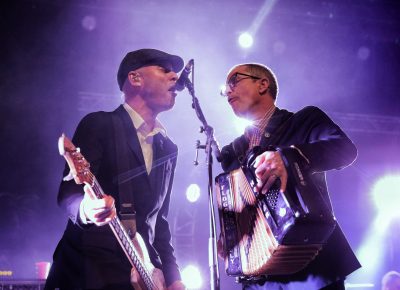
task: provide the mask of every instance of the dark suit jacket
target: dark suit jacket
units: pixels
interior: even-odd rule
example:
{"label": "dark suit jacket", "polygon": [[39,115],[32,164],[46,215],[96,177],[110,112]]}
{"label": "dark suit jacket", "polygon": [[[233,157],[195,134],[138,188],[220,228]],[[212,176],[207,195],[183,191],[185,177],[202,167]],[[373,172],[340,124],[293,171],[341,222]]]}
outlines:
{"label": "dark suit jacket", "polygon": [[[341,129],[323,112],[318,107],[307,107],[294,114],[277,108],[266,129],[260,145],[265,148],[269,145],[284,148],[294,145],[310,160],[310,166],[311,178],[318,187],[327,204],[331,205],[325,177],[325,171],[342,168],[352,163],[356,157],[357,151],[354,145]],[[284,285],[294,281],[308,283],[304,289],[318,289],[339,279],[343,279],[361,266],[356,258],[338,224],[327,244],[315,259],[302,272],[288,276],[269,276],[258,284],[265,284],[259,289],[276,289],[271,286],[279,284]],[[248,145],[242,136],[222,149],[224,160],[222,164],[224,171],[230,171],[239,167]]]}
{"label": "dark suit jacket", "polygon": [[[143,238],[146,244],[153,264],[163,270],[167,285],[180,278],[179,272],[171,243],[171,235],[167,218],[173,177],[176,164],[177,148],[169,139],[157,134],[154,138],[153,148],[154,152],[153,167],[150,175],[147,174],[144,160],[137,134],[129,115],[121,105],[114,112],[100,112],[92,113],[84,117],[78,126],[73,139],[73,143],[80,148],[83,155],[90,163],[90,169],[96,177],[106,194],[112,195],[115,199],[118,213],[120,207],[119,203],[118,180],[132,183],[134,203],[135,203],[137,230]],[[61,182],[58,198],[59,205],[66,210],[70,218],[63,236],[54,254],[54,260],[47,284],[49,288],[60,287],[71,288],[104,288],[127,289],[131,288],[129,283],[131,267],[121,248],[108,225],[100,227],[93,225],[82,225],[78,218],[79,205],[83,197],[83,189],[73,181]],[[117,116],[122,120],[124,130],[127,137],[129,152],[125,157],[130,167],[130,171],[120,170],[117,163],[116,142],[114,129],[112,115]],[[68,165],[64,173],[68,173]]]}

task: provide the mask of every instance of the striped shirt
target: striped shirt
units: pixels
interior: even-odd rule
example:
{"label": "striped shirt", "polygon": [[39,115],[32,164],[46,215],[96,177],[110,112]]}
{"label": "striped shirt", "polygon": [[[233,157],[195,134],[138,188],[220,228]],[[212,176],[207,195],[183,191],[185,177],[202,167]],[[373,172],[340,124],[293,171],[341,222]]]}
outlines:
{"label": "striped shirt", "polygon": [[248,150],[250,150],[254,147],[260,145],[261,139],[270,119],[275,111],[276,107],[275,105],[272,105],[266,112],[262,118],[254,121],[250,126],[246,127],[244,135],[249,142],[249,146]]}

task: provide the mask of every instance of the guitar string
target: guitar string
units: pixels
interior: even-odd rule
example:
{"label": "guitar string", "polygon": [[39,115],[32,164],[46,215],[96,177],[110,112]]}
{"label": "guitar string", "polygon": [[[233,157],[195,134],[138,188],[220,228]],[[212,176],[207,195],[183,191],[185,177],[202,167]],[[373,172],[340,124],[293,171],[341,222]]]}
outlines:
{"label": "guitar string", "polygon": [[[130,245],[131,252],[127,248],[126,250],[133,261],[134,259],[134,265],[136,269],[141,275],[142,279],[146,286],[150,290],[157,290],[157,289],[151,278],[150,274],[142,263],[142,261],[138,258],[138,254],[135,251],[134,245],[125,231],[123,230],[121,222],[117,215],[109,225],[114,227],[115,232],[120,239],[124,239],[124,241],[121,241],[124,246],[126,247],[125,241]],[[90,183],[95,193],[98,198],[101,198],[105,195],[102,189],[94,175],[90,171],[88,172],[90,179]]]}

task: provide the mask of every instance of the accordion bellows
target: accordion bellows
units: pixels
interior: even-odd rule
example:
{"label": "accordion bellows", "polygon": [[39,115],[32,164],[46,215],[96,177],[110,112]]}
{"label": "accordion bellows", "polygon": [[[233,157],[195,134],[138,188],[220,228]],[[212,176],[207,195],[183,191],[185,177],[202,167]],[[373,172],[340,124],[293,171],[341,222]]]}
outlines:
{"label": "accordion bellows", "polygon": [[[233,276],[250,277],[264,275],[282,275],[295,273],[303,269],[313,260],[329,237],[335,227],[335,220],[330,210],[317,190],[309,180],[304,180],[304,172],[300,173],[298,164],[294,159],[288,160],[288,156],[283,156],[288,163],[286,168],[290,176],[286,192],[282,194],[279,190],[279,186],[272,187],[265,195],[258,194],[255,190],[255,182],[252,178],[250,170],[244,167],[216,176],[216,194],[221,226],[221,235],[223,240],[225,255],[225,269],[227,274]],[[296,179],[296,174],[302,174],[302,182]]]}

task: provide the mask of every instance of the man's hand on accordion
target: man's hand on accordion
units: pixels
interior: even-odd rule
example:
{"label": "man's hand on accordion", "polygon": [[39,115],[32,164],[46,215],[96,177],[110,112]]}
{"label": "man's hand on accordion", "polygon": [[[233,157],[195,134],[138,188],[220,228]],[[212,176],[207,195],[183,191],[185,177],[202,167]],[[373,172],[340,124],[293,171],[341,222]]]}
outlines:
{"label": "man's hand on accordion", "polygon": [[257,188],[260,193],[265,194],[275,182],[278,177],[281,182],[281,187],[280,189],[283,193],[286,189],[286,187],[288,176],[287,172],[280,154],[276,151],[265,151],[256,158],[253,165],[255,168],[255,173],[257,180]]}
{"label": "man's hand on accordion", "polygon": [[226,255],[226,253],[224,249],[224,241],[222,236],[222,232],[221,231],[218,239],[217,242],[217,253],[219,258],[223,260],[225,259]]}

